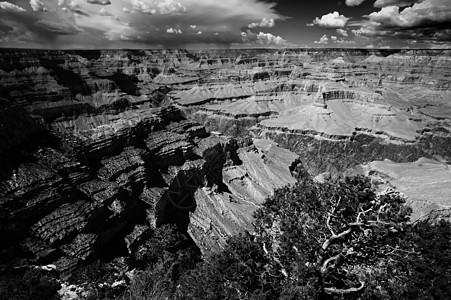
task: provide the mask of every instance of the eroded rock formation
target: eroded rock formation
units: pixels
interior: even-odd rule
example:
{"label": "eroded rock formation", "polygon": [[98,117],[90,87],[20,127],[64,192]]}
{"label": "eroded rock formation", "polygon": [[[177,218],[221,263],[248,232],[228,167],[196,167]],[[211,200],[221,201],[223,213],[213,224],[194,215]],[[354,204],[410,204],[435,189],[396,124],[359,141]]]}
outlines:
{"label": "eroded rock formation", "polygon": [[[364,163],[389,159],[395,163],[415,162],[422,157],[441,161],[444,167],[451,161],[451,52],[447,50],[384,50],[296,49],[280,51],[270,50],[142,50],[61,51],[0,49],[0,215],[1,219],[0,238],[1,264],[54,264],[64,274],[96,258],[126,256],[133,260],[142,242],[151,235],[156,226],[166,223],[176,223],[180,231],[187,233],[204,253],[221,248],[228,237],[244,229],[251,229],[252,214],[275,189],[294,183],[303,166],[313,175],[325,172],[335,174]],[[373,162],[366,173],[382,174],[394,166]],[[427,169],[430,174],[448,174],[441,169],[432,167]],[[393,185],[402,188],[395,175]],[[441,194],[449,191],[440,184]]]}
{"label": "eroded rock formation", "polygon": [[[159,224],[176,223],[182,232],[187,232],[203,251],[208,252],[223,246],[227,237],[246,228],[251,229],[252,213],[274,189],[295,182],[290,169],[297,159],[296,154],[259,140],[240,147],[235,139],[208,134],[203,126],[183,118],[180,110],[172,107],[123,112],[119,115],[81,116],[73,120],[62,120],[52,123],[53,131],[46,131],[48,143],[31,140],[4,151],[2,161],[2,179],[0,185],[0,206],[2,213],[2,254],[11,261],[1,263],[55,264],[58,270],[67,275],[78,266],[100,257],[111,256],[133,256],[138,246]],[[233,170],[239,170],[241,177],[235,179]],[[215,217],[219,209],[223,210],[221,217]],[[84,124],[82,129],[75,128],[78,123]],[[23,157],[16,155],[19,148]]]}

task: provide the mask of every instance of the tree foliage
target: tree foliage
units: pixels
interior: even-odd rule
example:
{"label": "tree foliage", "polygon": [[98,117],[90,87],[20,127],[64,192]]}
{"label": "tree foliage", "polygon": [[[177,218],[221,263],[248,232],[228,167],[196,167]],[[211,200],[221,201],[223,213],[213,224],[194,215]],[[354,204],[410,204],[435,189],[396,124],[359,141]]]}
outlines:
{"label": "tree foliage", "polygon": [[373,271],[376,266],[381,266],[394,256],[410,247],[402,237],[408,225],[410,210],[404,204],[404,200],[397,192],[378,195],[372,190],[369,180],[364,177],[348,177],[337,181],[320,184],[305,180],[292,188],[287,188],[277,191],[275,195],[265,203],[265,207],[256,213],[256,224],[257,234],[268,238],[271,243],[263,245],[265,251],[280,267],[281,271],[288,281],[294,281],[298,286],[315,285],[320,294],[337,295],[351,294],[362,290],[366,285],[366,274]]}

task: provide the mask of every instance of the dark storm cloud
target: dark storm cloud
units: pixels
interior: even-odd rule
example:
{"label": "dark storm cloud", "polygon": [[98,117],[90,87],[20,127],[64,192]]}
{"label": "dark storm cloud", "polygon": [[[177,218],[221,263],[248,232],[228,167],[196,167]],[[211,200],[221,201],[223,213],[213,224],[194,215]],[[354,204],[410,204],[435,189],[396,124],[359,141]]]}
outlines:
{"label": "dark storm cloud", "polygon": [[73,24],[63,23],[58,22],[60,21],[41,20],[37,20],[33,25],[37,28],[43,29],[42,30],[42,32],[59,35],[74,35],[78,33],[84,31],[81,29],[77,26]]}
{"label": "dark storm cloud", "polygon": [[[121,13],[119,19],[125,20],[127,25],[117,28],[112,28],[105,33],[109,40],[125,40],[131,43],[149,45],[163,44],[169,47],[185,47],[190,44],[199,44],[232,45],[242,43],[241,29],[255,23],[267,28],[275,27],[275,20],[284,20],[273,8],[274,4],[261,2],[256,0],[224,0],[220,1],[202,0],[183,0],[179,6],[176,1],[131,1],[128,5],[121,7]],[[271,40],[271,36],[259,35],[262,40],[266,37]]]}
{"label": "dark storm cloud", "polygon": [[111,5],[111,2],[108,0],[87,0],[87,3],[101,5]]}
{"label": "dark storm cloud", "polygon": [[[56,0],[54,1],[47,1],[45,10],[42,8],[36,11],[28,11],[23,8],[19,9],[4,2],[0,2],[0,19],[2,20],[0,30],[5,34],[12,32],[14,37],[21,41],[46,40],[44,41],[53,40],[60,35],[74,35],[84,31],[79,27],[77,26],[71,14],[63,11],[62,9],[58,7]],[[49,8],[49,10],[57,8],[52,14],[45,13]],[[36,4],[36,1],[31,1],[31,3]]]}
{"label": "dark storm cloud", "polygon": [[385,7],[388,6],[392,6],[405,7],[413,4],[414,3],[418,3],[422,1],[423,0],[376,0],[376,2],[374,2],[374,7],[379,8]]}
{"label": "dark storm cloud", "polygon": [[[242,28],[247,26],[265,28],[264,32],[256,33],[258,43],[282,45],[285,38],[267,31],[277,28],[276,22],[286,19],[274,9],[275,4],[259,0],[119,0],[112,1],[102,0],[55,0],[51,1],[35,0],[20,0],[24,5],[25,10],[15,6],[8,1],[3,5],[6,9],[1,12],[2,19],[7,19],[5,32],[16,32],[9,40],[17,39],[17,32],[21,32],[25,38],[39,44],[42,38],[47,39],[53,39],[52,47],[65,47],[65,45],[75,45],[79,47],[114,47],[114,45],[121,47],[164,47],[184,47],[190,44],[211,44],[228,46],[243,43],[241,34]],[[98,9],[99,5],[108,5],[108,9],[104,8]]]}

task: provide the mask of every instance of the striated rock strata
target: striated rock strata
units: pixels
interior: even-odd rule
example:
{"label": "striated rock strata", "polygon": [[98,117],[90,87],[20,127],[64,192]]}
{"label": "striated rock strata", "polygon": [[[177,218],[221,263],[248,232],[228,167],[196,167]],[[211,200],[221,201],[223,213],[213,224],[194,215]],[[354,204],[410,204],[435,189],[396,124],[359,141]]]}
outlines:
{"label": "striated rock strata", "polygon": [[0,208],[2,221],[0,231],[2,259],[1,264],[54,264],[63,275],[69,276],[75,268],[101,257],[130,256],[131,263],[140,244],[151,235],[157,225],[174,222],[182,232],[187,232],[203,252],[208,252],[223,246],[227,237],[246,228],[251,229],[252,213],[275,189],[295,182],[290,169],[297,160],[297,155],[280,148],[272,142],[259,140],[239,144],[234,138],[208,134],[204,127],[183,117],[180,110],[172,107],[127,111],[118,114],[80,115],[76,118],[55,120],[50,126],[54,130],[45,132],[47,141],[33,139],[3,152],[0,188]]}
{"label": "striated rock strata", "polygon": [[[251,229],[252,213],[274,189],[293,183],[303,166],[313,175],[325,172],[338,173],[363,163],[370,163],[369,168],[381,174],[394,168],[390,163],[373,162],[388,159],[394,164],[415,162],[422,157],[441,162],[440,168],[413,168],[428,178],[445,174],[444,169],[451,161],[451,51],[441,50],[287,49],[279,51],[268,49],[224,50],[100,50],[78,51],[1,49],[0,54],[0,245],[0,264],[53,264],[64,274],[96,258],[127,256],[133,263],[142,242],[152,234],[155,227],[165,223],[175,223],[181,231],[187,233],[204,253],[221,247],[228,236],[244,229]],[[404,175],[389,176],[398,189],[410,185],[401,179]],[[450,194],[443,183],[436,188],[438,198]],[[413,190],[412,199],[421,191]]]}

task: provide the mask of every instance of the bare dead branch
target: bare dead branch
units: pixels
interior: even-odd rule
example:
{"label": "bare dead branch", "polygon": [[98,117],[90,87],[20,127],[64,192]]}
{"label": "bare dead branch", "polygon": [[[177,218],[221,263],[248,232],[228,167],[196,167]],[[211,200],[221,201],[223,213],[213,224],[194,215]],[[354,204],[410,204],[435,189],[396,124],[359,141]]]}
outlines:
{"label": "bare dead branch", "polygon": [[337,235],[333,235],[323,243],[322,248],[323,250],[327,250],[328,247],[336,240],[341,238],[350,233],[351,233],[352,229],[353,228],[348,228],[348,229],[344,231]]}
{"label": "bare dead branch", "polygon": [[330,224],[330,222],[333,212],[329,214],[326,221],[326,225],[330,232],[331,232],[332,236],[335,236],[336,235],[332,228]]}
{"label": "bare dead branch", "polygon": [[364,288],[365,284],[364,282],[360,281],[360,286],[346,289],[330,288],[324,288],[324,291],[328,294],[339,294],[341,295],[348,294],[360,291],[361,290]]}
{"label": "bare dead branch", "polygon": [[329,266],[330,263],[339,259],[341,255],[342,254],[338,254],[336,255],[332,257],[331,257],[325,261],[324,261],[323,265],[322,265],[320,270],[321,274],[323,274],[328,270]]}
{"label": "bare dead branch", "polygon": [[411,251],[397,248],[393,247],[389,245],[387,246],[393,250],[389,252],[388,251],[387,255],[394,254],[394,253],[400,251],[398,252],[402,252],[408,254],[420,254],[420,252],[416,252],[413,248]]}

